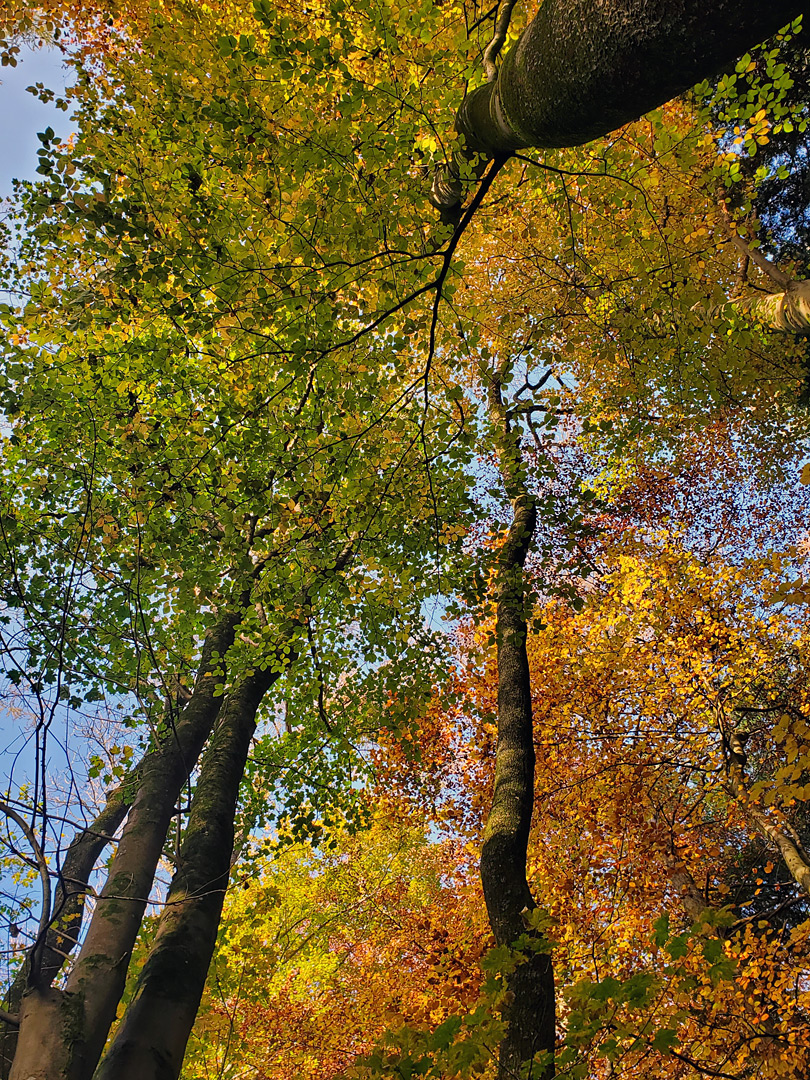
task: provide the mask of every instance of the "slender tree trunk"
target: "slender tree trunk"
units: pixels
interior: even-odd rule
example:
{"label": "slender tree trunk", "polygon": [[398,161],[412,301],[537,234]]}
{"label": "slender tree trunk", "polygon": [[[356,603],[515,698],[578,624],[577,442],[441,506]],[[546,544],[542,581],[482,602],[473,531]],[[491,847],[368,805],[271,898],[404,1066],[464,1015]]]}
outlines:
{"label": "slender tree trunk", "polygon": [[810,336],[810,281],[791,281],[787,288],[780,292],[746,295],[719,305],[707,306],[698,304],[693,307],[707,322],[735,315],[751,321],[769,330],[803,336]]}
{"label": "slender tree trunk", "polygon": [[176,870],[158,926],[156,936],[129,1007],[96,1074],[96,1080],[175,1080],[179,1076],[187,1041],[196,1017],[216,939],[230,868],[238,793],[254,731],[256,711],[266,691],[279,676],[279,672],[269,670],[246,677],[229,693],[210,746],[205,753]]}
{"label": "slender tree trunk", "polygon": [[806,893],[810,894],[810,862],[799,841],[791,835],[786,822],[775,821],[764,811],[757,806],[751,796],[741,766],[732,760],[727,766],[728,786],[757,829],[779,852],[790,874]]}
{"label": "slender tree trunk", "polygon": [[[527,486],[518,433],[512,430],[502,401],[499,375],[489,375],[489,412],[495,426],[503,479],[513,505],[513,519],[498,557],[496,630],[498,678],[498,730],[493,800],[485,830],[480,866],[480,872],[490,924],[498,945],[513,946],[521,937],[531,938],[524,916],[536,906],[526,878],[527,851],[533,807],[535,759],[523,568],[536,526],[536,503]],[[499,1051],[499,1080],[521,1077],[521,1068],[543,1051],[553,1055],[555,1043],[554,980],[550,954],[529,949],[507,982],[512,999],[505,1012],[507,1031]],[[553,1062],[528,1075],[534,1080],[545,1080],[554,1074]]]}
{"label": "slender tree trunk", "polygon": [[756,321],[769,329],[803,335],[810,335],[810,282],[794,280],[763,254],[760,249],[751,247],[738,232],[728,207],[726,190],[721,188],[718,193],[721,216],[730,240],[742,255],[741,280],[746,280],[748,266],[753,263],[778,289],[771,294],[742,296],[716,309],[716,314],[722,314],[724,310],[731,309],[748,318]]}
{"label": "slender tree trunk", "polygon": [[[679,862],[672,848],[665,848],[665,857],[671,868],[670,880],[678,895],[687,918],[694,924],[702,920],[708,915],[714,914],[716,910],[708,901],[690,872],[683,863]],[[766,1039],[780,1038],[775,1025],[769,1017],[762,1019],[759,1008],[749,993],[742,996],[742,1009],[748,1014],[747,1025],[753,1032],[762,1033],[759,1038]],[[761,1043],[756,1050],[749,1049],[750,1056],[757,1062],[768,1058],[770,1047]],[[720,938],[725,938],[732,934],[737,927],[733,925],[729,927],[717,927],[715,931]]]}
{"label": "slender tree trunk", "polygon": [[[722,705],[714,704],[714,710],[724,752],[724,768],[727,790],[737,801],[761,835],[777,849],[793,879],[806,893],[810,894],[810,859],[794,829],[781,812],[774,807],[770,814],[759,806],[751,794],[746,776],[747,757],[742,740],[734,724],[728,720]],[[710,908],[687,870],[677,865],[674,854],[667,852],[667,858],[676,871],[671,878],[681,897],[688,914],[696,920],[702,909]]]}
{"label": "slender tree trunk", "polygon": [[49,989],[40,982],[29,988],[24,999],[17,1049],[9,1080],[90,1080],[101,1054],[124,988],[128,964],[179,794],[215,723],[222,701],[216,687],[224,679],[218,663],[232,643],[239,616],[229,613],[207,636],[193,695],[161,745],[143,759],[138,788],[105,885],[98,900],[85,939],[64,990]]}
{"label": "slender tree trunk", "polygon": [[798,281],[790,283],[784,291],[765,295],[745,297],[731,302],[731,306],[745,316],[761,324],[769,329],[806,336],[810,334],[810,281]]}

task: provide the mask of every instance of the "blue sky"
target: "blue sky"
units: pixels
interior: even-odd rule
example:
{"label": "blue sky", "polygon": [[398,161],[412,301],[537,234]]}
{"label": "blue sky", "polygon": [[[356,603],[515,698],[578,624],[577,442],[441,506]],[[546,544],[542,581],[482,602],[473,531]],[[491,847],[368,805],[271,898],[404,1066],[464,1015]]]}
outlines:
{"label": "blue sky", "polygon": [[15,68],[8,67],[0,69],[0,198],[12,194],[12,178],[32,179],[36,176],[37,152],[40,146],[36,132],[42,131],[50,125],[61,138],[67,138],[72,129],[69,113],[58,111],[51,105],[45,105],[31,94],[25,92],[25,87],[41,82],[58,94],[63,91],[71,73],[63,67],[61,51],[51,48],[43,48],[36,50],[21,50],[22,59]]}
{"label": "blue sky", "polygon": [[[37,152],[41,145],[36,133],[50,126],[64,139],[74,129],[68,114],[41,102],[33,95],[26,92],[25,87],[40,82],[60,95],[71,73],[62,65],[62,55],[57,49],[23,50],[17,67],[0,68],[0,200],[12,194],[12,178],[31,179],[36,178]],[[29,724],[23,723],[19,717],[3,708],[0,712],[0,744],[5,743],[0,760],[0,790],[8,786],[13,797],[17,795],[17,786],[32,769],[34,758],[32,735]],[[10,874],[4,871],[0,879],[0,892],[14,893],[16,887]],[[36,888],[31,895],[35,916],[39,914],[39,897]],[[0,949],[0,972],[5,973],[6,953]],[[27,925],[25,919],[20,917],[18,923]],[[49,756],[53,756],[54,747],[52,742]]]}

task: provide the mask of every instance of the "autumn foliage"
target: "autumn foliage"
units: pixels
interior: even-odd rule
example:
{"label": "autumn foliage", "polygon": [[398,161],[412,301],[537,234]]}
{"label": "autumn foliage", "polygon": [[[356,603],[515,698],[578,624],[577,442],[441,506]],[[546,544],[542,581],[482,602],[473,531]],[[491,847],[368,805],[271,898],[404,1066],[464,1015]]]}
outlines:
{"label": "autumn foliage", "polygon": [[[797,1080],[810,1072],[810,746],[807,341],[754,314],[782,276],[786,296],[802,273],[795,228],[774,226],[760,193],[798,167],[782,147],[809,124],[789,73],[808,65],[794,26],[731,70],[609,136],[581,145],[473,161],[451,128],[455,107],[479,71],[499,11],[466,0],[161,3],[77,4],[55,0],[0,15],[4,63],[41,38],[63,47],[77,78],[60,103],[74,133],[43,131],[38,183],[22,183],[5,225],[0,519],[2,695],[30,737],[36,776],[9,787],[6,868],[18,891],[0,904],[11,938],[3,1071],[52,1054],[47,1080],[141,1080],[147,1059],[188,1080],[382,1080],[494,1078]],[[446,174],[463,194],[460,216],[438,215],[427,193]],[[507,34],[512,42],[535,13],[516,9]]]}

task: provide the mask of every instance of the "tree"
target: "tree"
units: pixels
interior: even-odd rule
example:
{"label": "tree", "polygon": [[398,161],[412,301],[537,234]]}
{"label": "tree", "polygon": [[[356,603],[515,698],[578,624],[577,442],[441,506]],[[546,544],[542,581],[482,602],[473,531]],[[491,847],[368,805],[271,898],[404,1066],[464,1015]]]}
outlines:
{"label": "tree", "polygon": [[[777,865],[778,846],[746,839],[757,824],[729,787],[717,703],[747,731],[748,771],[759,775],[757,800],[774,793],[800,830],[804,809],[783,754],[798,751],[795,768],[806,771],[807,751],[800,720],[772,727],[761,718],[788,706],[806,715],[806,669],[799,655],[807,628],[800,609],[760,610],[783,579],[776,561],[755,551],[766,529],[775,550],[788,550],[800,531],[806,498],[788,502],[797,519],[774,536],[772,507],[762,505],[763,488],[750,484],[750,460],[735,447],[734,433],[718,424],[709,443],[682,446],[682,460],[632,483],[622,514],[588,543],[597,570],[584,590],[580,612],[562,598],[546,603],[528,637],[538,768],[537,804],[542,808],[528,845],[527,879],[543,904],[566,1016],[562,1063],[588,1077],[600,1077],[607,1062],[624,1075],[686,1076],[685,1069],[745,1076],[753,1058],[762,1076],[800,1075],[805,1067],[806,994],[793,995],[806,961],[807,899]],[[393,737],[381,783],[387,804],[402,793],[411,808],[477,845],[485,829],[495,760],[495,723],[500,677],[492,622],[461,636],[460,684],[452,702],[444,689],[413,731]],[[428,1076],[485,1075],[494,1028],[480,1028],[479,1001],[443,990],[430,1000],[457,1010],[428,1035],[421,1012],[400,1006],[412,961],[404,957],[382,981],[365,969],[360,984],[374,987],[376,1008],[396,1013],[387,1036],[357,1075],[395,1077],[409,1068]],[[343,1074],[359,1048],[347,1040],[350,1024],[327,1021],[306,1042],[315,1055],[310,1067],[327,1077]],[[480,927],[472,942],[460,927],[443,939],[461,970],[469,972],[487,941]],[[221,1015],[238,1024],[240,990],[211,983],[211,994],[225,993]],[[264,1035],[286,1039],[287,1001],[267,1014]],[[661,520],[677,490],[682,534],[662,533]],[[311,919],[312,903],[326,912],[323,899],[298,897],[287,920]],[[514,973],[497,948],[484,959],[487,977]],[[309,997],[324,987],[320,970],[314,991],[305,972],[298,973],[289,991]],[[260,1071],[265,1062],[266,1041],[236,1060]],[[251,904],[230,933],[248,947]],[[754,535],[751,553],[741,552],[735,534],[743,519]],[[426,949],[433,938],[416,924],[407,938]],[[431,761],[431,778],[425,785],[413,746]],[[452,922],[438,896],[432,925]],[[346,875],[363,874],[365,855],[346,865]],[[202,1046],[212,1047],[207,1019],[199,1030]],[[341,1008],[344,982],[328,1003]],[[785,770],[774,779],[775,755]],[[751,859],[737,857],[750,841]],[[457,901],[450,887],[443,903]]]}
{"label": "tree", "polygon": [[[450,114],[457,83],[477,50],[464,6],[396,5],[381,11],[322,4],[307,14],[259,3],[250,17],[237,5],[191,11],[173,7],[84,69],[75,96],[83,132],[74,146],[43,132],[42,186],[26,191],[15,286],[28,295],[25,308],[9,315],[6,415],[16,417],[17,437],[5,447],[9,630],[11,671],[37,703],[39,754],[66,683],[79,703],[97,694],[132,694],[151,734],[110,804],[111,821],[127,814],[110,873],[63,988],[51,986],[78,927],[90,875],[109,835],[97,824],[76,836],[76,879],[62,868],[61,897],[71,914],[33,945],[13,1076],[92,1075],[111,1028],[151,884],[174,817],[189,813],[150,956],[97,1075],[144,1076],[156,1058],[175,1076],[203,987],[230,864],[239,786],[258,720],[270,726],[273,707],[308,717],[294,738],[272,740],[271,768],[293,768],[284,751],[303,746],[323,754],[348,814],[360,759],[351,753],[354,740],[403,723],[431,680],[420,604],[461,584],[471,564],[462,547],[478,407],[465,396],[481,373],[491,388],[492,428],[517,514],[500,559],[504,750],[519,757],[520,819],[485,886],[499,944],[511,947],[530,901],[525,863],[533,778],[522,565],[535,528],[535,495],[521,488],[521,428],[499,395],[511,376],[520,331],[534,331],[528,312],[490,334],[485,295],[462,308],[461,240],[470,240],[471,276],[486,274],[483,204],[505,164],[502,147],[455,226],[436,222],[423,197],[425,169],[444,159],[433,118]],[[598,334],[597,308],[622,343],[660,360],[618,288],[602,303],[577,266],[560,291],[574,294],[581,355]],[[553,1051],[550,961],[542,949],[516,971],[502,1070],[506,1074],[538,1049],[520,984],[529,971],[547,1017],[539,1049]],[[752,5],[739,17],[740,38],[712,37],[688,77],[706,75],[785,19]],[[653,55],[674,34],[685,48],[695,26],[680,9],[655,24],[634,20]],[[515,53],[534,64],[556,6],[548,4]],[[304,792],[285,792],[286,809],[300,825],[311,819],[320,775]],[[638,108],[670,95],[671,77],[663,65]],[[610,71],[619,72],[628,42],[607,33]],[[788,371],[771,402],[797,374],[788,343],[772,362]],[[728,349],[708,327],[691,354]],[[548,194],[529,184],[518,197],[540,207]],[[757,351],[755,334],[732,342],[746,358]],[[555,401],[525,403],[556,419],[562,390]],[[516,883],[502,907],[497,882],[509,873]],[[32,809],[44,834],[50,818],[36,797]],[[486,852],[499,845],[498,802]],[[608,124],[626,107],[609,95]],[[551,344],[560,325],[537,337],[537,347]],[[283,702],[270,693],[292,674]],[[609,5],[613,31],[629,24]],[[522,72],[520,61],[507,58],[502,71]],[[483,351],[497,342],[494,368]],[[475,175],[460,157],[462,179]],[[341,753],[324,750],[329,734]]]}
{"label": "tree", "polygon": [[[774,535],[774,521],[756,485],[746,491],[751,461],[735,452],[733,434],[717,426],[711,443],[682,447],[683,459],[634,484],[633,499],[588,547],[596,569],[582,593],[579,612],[559,598],[544,605],[528,639],[538,771],[538,815],[528,847],[528,880],[551,921],[566,1020],[560,1063],[584,1076],[603,1076],[603,1066],[627,1076],[706,1074],[746,1075],[753,1059],[761,1075],[801,1075],[807,1064],[800,1030],[806,1021],[807,996],[793,993],[806,963],[807,893],[780,863],[778,837],[772,832],[782,810],[784,825],[805,838],[803,787],[807,777],[805,619],[802,609],[777,610],[766,602],[783,587],[779,559],[758,549],[756,531],[770,530],[771,551],[789,550],[801,531],[802,499],[783,535]],[[469,755],[482,765],[465,769],[484,830],[487,791],[495,768],[494,726],[501,674],[487,625],[465,643],[469,700],[461,710]],[[735,789],[728,739],[733,729],[735,723],[749,760],[743,768],[757,777],[753,799]],[[661,528],[679,487],[680,529],[673,536]],[[735,533],[744,519],[755,536],[750,553],[742,552]],[[773,723],[785,707],[797,715]],[[459,723],[449,707],[445,722]],[[737,854],[751,843],[752,857]]]}
{"label": "tree", "polygon": [[[386,534],[399,552],[430,553],[433,523],[420,541],[417,528],[404,538],[383,523],[387,498],[406,491],[409,508],[400,523],[429,508],[430,521],[451,488],[435,493],[403,481],[421,470],[433,441],[432,424],[400,354],[380,363],[379,343],[346,350],[352,372],[364,366],[370,375],[365,387],[333,360],[326,371],[310,367],[300,345],[313,338],[310,309],[299,309],[287,336],[278,323],[268,344],[264,318],[256,329],[231,323],[238,298],[227,283],[232,271],[222,265],[226,310],[209,319],[204,299],[192,331],[179,326],[146,262],[140,288],[128,270],[123,303],[138,314],[123,337],[111,332],[109,318],[87,311],[68,334],[57,321],[35,339],[59,349],[61,375],[52,383],[50,354],[18,342],[28,381],[14,381],[9,408],[25,413],[33,405],[43,423],[8,453],[27,472],[30,451],[41,464],[46,447],[49,478],[44,502],[9,490],[6,528],[20,538],[8,557],[31,551],[8,600],[29,620],[40,614],[38,589],[45,591],[42,653],[50,664],[42,678],[69,679],[75,693],[84,681],[136,692],[157,730],[157,746],[122,780],[131,808],[108,881],[109,903],[98,902],[65,991],[83,998],[85,1055],[72,1037],[75,1070],[94,1070],[124,986],[126,966],[169,824],[199,754],[219,718],[205,754],[153,956],[130,1008],[140,1014],[157,1004],[156,1021],[135,1026],[141,1041],[176,1008],[179,1021],[166,1029],[168,1056],[190,1027],[205,975],[189,977],[189,963],[207,965],[229,866],[236,795],[262,697],[302,650],[319,689],[302,689],[289,707],[317,708],[318,726],[329,725],[320,673],[327,662],[329,684],[339,681],[336,647],[351,669],[362,655],[373,664],[385,646],[378,619],[390,622],[398,587],[386,569]],[[24,1014],[14,1068],[42,1068],[41,1031]],[[53,629],[47,607],[60,588],[59,553],[68,553],[64,579],[76,582]],[[357,604],[374,598],[370,640],[359,625],[354,641],[349,634]],[[450,403],[450,422],[442,418],[448,462],[459,433]],[[426,639],[417,622],[410,646],[407,631],[397,650],[419,654]],[[49,503],[78,509],[47,527]],[[58,1056],[67,1042],[51,1016],[46,1022]],[[86,232],[74,250],[84,266],[93,242]],[[405,606],[418,613],[420,585],[408,585]],[[75,998],[51,993],[44,1003],[61,1010]],[[31,1015],[44,1012],[35,988],[25,999]],[[118,1043],[109,1052],[118,1076],[124,1068]],[[353,552],[368,543],[371,561],[365,566]],[[138,1048],[122,1028],[126,1054],[137,1057]],[[120,905],[131,895],[128,923],[119,921]],[[196,682],[188,679],[206,634]],[[81,625],[96,627],[96,640],[86,640]],[[427,461],[436,482],[445,466]],[[24,241],[33,254],[43,232]],[[413,571],[432,590],[432,574]],[[178,993],[178,970],[191,996]],[[195,943],[193,957],[185,952],[189,931]],[[144,850],[144,826],[149,827],[151,850]],[[101,979],[102,956],[106,956],[109,979]],[[363,577],[375,584],[357,595]],[[76,447],[86,467],[76,472]]]}

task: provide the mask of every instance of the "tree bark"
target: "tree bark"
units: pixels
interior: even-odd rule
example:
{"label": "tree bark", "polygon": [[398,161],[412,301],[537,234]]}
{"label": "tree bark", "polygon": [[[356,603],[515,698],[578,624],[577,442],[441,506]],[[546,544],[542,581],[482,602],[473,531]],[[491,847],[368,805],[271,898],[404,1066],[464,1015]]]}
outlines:
{"label": "tree bark", "polygon": [[790,283],[784,291],[765,295],[744,298],[731,302],[730,306],[745,316],[772,330],[805,336],[810,335],[810,281],[796,281]]}
{"label": "tree bark", "polygon": [[810,861],[799,843],[791,836],[786,823],[778,824],[771,819],[766,812],[756,806],[749,792],[742,767],[732,759],[727,763],[726,770],[729,789],[743,807],[758,830],[779,852],[790,874],[805,892],[810,895]]}
{"label": "tree bark", "polygon": [[28,989],[23,999],[18,1042],[10,1077],[18,1080],[84,1080],[82,1054],[76,1050],[81,1047],[84,1035],[83,1007],[80,996],[49,987],[34,986]]}
{"label": "tree bark", "polygon": [[679,896],[683,909],[690,920],[694,923],[699,921],[703,915],[710,907],[697,885],[692,875],[683,865],[679,865],[676,857],[668,855],[667,860],[670,870],[670,881]]}
{"label": "tree bark", "polygon": [[640,0],[545,0],[536,16],[504,59],[496,80],[471,92],[463,101],[457,116],[457,130],[466,137],[468,148],[491,157],[526,147],[574,147],[606,134],[639,117],[727,67],[744,52],[770,36],[806,10],[806,0]]}
{"label": "tree bark", "polygon": [[[77,944],[83,916],[88,881],[98,859],[128,812],[134,794],[137,769],[131,776],[109,794],[106,805],[91,824],[77,833],[69,846],[62,864],[54,896],[52,922],[42,946],[36,982],[42,991],[50,986]],[[15,978],[6,995],[3,1008],[13,1015],[20,1015],[24,995],[31,977],[30,957]],[[16,1052],[19,1030],[3,1025],[0,1031],[0,1076],[7,1077]]]}
{"label": "tree bark", "polygon": [[126,1013],[95,1076],[97,1080],[175,1080],[179,1076],[187,1041],[197,1013],[215,944],[230,869],[238,793],[254,731],[256,713],[261,700],[281,672],[268,670],[244,677],[225,702],[211,743],[205,753],[176,870],[158,926],[156,937]]}
{"label": "tree bark", "polygon": [[[32,985],[24,999],[18,1045],[9,1080],[60,1080],[64,1077],[89,1080],[101,1055],[123,991],[129,960],[144,913],[156,869],[179,794],[212,729],[223,701],[216,689],[223,677],[216,657],[223,657],[232,643],[239,616],[228,613],[206,637],[194,691],[177,722],[158,748],[146,755],[141,767],[140,782],[107,879],[96,907],[78,957],[63,991]],[[71,1032],[67,1044],[62,1024],[43,1022],[40,1015],[46,1009],[55,1016],[66,1010],[71,1016]],[[48,1072],[42,1062],[55,1062]]]}
{"label": "tree bark", "polygon": [[745,772],[747,757],[742,740],[734,723],[727,718],[722,705],[716,704],[714,708],[719,732],[723,743],[724,763],[727,790],[733,795],[763,836],[776,847],[792,877],[806,893],[810,894],[810,859],[804,850],[797,834],[781,812],[774,806],[770,815],[757,804],[750,792]]}
{"label": "tree bark", "polygon": [[[465,157],[474,164],[481,154],[485,159],[506,156],[526,147],[553,148],[582,145],[635,120],[729,66],[737,57],[773,34],[806,10],[805,0],[681,0],[544,0],[536,16],[504,58],[496,78],[470,92],[461,103],[454,126],[466,141]],[[436,174],[430,199],[447,220],[455,220],[464,197],[455,166],[449,166]]]}
{"label": "tree bark", "polygon": [[[526,483],[518,432],[512,431],[502,399],[499,375],[488,376],[489,412],[495,426],[503,480],[513,504],[513,519],[498,557],[496,630],[498,681],[498,731],[493,799],[484,834],[480,872],[490,924],[498,944],[513,947],[519,939],[536,937],[527,927],[524,916],[536,907],[526,876],[527,851],[534,800],[535,759],[523,568],[536,526],[536,502]],[[521,1077],[521,1069],[541,1052],[554,1053],[555,1039],[554,977],[550,954],[529,949],[507,981],[512,998],[504,1013],[508,1029],[499,1051],[499,1080]],[[554,1074],[553,1061],[530,1075],[534,1080],[546,1080]]]}

